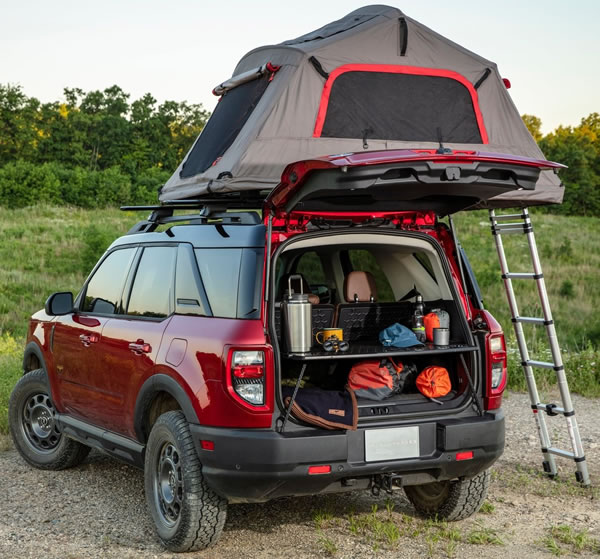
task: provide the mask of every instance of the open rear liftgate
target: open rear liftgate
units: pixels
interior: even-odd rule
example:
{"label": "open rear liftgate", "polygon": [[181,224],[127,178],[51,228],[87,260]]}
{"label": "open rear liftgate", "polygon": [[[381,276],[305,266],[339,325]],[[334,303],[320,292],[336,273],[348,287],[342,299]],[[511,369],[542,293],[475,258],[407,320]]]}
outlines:
{"label": "open rear liftgate", "polygon": [[[560,456],[574,460],[577,470],[575,474],[577,481],[585,485],[590,485],[590,480],[580,436],[552,316],[530,217],[526,208],[522,208],[521,213],[497,215],[494,210],[490,210],[491,229],[495,239],[498,255],[522,364],[527,383],[532,410],[535,415],[544,459],[543,466],[545,472],[552,476],[557,474],[555,456]],[[513,273],[509,272],[501,236],[508,234],[526,234],[534,273]],[[535,280],[543,314],[543,318],[520,316],[511,280]],[[536,361],[530,359],[523,328],[524,323],[545,326],[553,362]],[[562,405],[540,403],[533,368],[551,369],[556,372]],[[544,412],[549,416],[564,415],[572,448],[572,452],[554,447],[551,442],[544,415],[539,412]]]}

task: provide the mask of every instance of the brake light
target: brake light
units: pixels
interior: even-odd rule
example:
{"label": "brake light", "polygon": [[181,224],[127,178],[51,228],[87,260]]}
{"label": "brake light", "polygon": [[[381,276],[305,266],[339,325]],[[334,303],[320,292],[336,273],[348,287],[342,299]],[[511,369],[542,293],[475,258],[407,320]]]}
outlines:
{"label": "brake light", "polygon": [[487,359],[486,384],[486,396],[484,399],[484,406],[486,410],[498,409],[501,405],[502,397],[507,381],[507,360],[504,334],[501,332],[493,332],[486,335],[486,355]]}
{"label": "brake light", "polygon": [[237,395],[244,401],[254,406],[262,406],[265,402],[265,355],[263,351],[239,351],[233,351],[230,362],[232,387]]}

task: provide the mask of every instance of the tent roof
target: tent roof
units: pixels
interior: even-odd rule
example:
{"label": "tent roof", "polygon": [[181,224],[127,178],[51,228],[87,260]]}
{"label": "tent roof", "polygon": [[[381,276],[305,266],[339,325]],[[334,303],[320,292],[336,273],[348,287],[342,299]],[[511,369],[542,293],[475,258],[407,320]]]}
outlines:
{"label": "tent roof", "polygon": [[[246,54],[237,65],[230,80],[222,84],[224,94],[203,132],[161,192],[160,200],[181,199],[211,193],[275,188],[287,163],[321,156],[367,150],[438,148],[440,138],[447,148],[504,153],[542,159],[543,155],[520,118],[495,64],[440,35],[393,7],[374,5],[361,8],[314,31],[277,45],[259,47]],[[484,203],[489,207],[526,205],[561,202],[564,191],[558,177],[552,171],[543,171],[534,190],[509,192]],[[466,122],[469,105],[476,116],[463,135],[453,133]],[[336,116],[349,126],[328,127],[328,119]],[[437,136],[432,138],[436,122],[426,124],[427,114],[439,120]],[[370,123],[376,123],[374,138],[367,137]],[[434,93],[440,97],[440,103],[427,99]],[[413,113],[420,115],[404,126]]]}

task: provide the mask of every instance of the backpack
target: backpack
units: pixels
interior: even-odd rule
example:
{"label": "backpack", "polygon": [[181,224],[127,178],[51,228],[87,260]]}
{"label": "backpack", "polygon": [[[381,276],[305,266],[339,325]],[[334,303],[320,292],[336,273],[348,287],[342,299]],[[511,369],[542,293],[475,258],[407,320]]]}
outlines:
{"label": "backpack", "polygon": [[415,379],[417,371],[415,366],[411,364],[397,364],[389,357],[382,360],[367,360],[354,364],[350,371],[348,379],[348,387],[355,392],[356,396],[379,401],[402,392]]}
{"label": "backpack", "polygon": [[436,398],[442,397],[448,394],[452,388],[448,372],[445,368],[437,366],[428,366],[418,376],[416,380],[416,385],[419,391],[425,396],[441,404],[442,402],[437,401]]}

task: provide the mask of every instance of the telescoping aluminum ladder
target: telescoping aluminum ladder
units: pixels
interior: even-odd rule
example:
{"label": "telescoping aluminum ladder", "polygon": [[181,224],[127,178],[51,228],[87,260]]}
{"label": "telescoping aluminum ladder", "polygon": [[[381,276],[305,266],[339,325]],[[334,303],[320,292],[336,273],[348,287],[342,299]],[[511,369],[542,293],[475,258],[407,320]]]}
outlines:
{"label": "telescoping aluminum ladder", "polygon": [[[576,468],[576,480],[584,485],[589,485],[590,481],[583,449],[554,324],[530,217],[527,209],[523,208],[521,213],[497,215],[494,210],[490,210],[491,229],[494,237],[518,346],[521,357],[521,363],[526,379],[532,409],[536,419],[542,452],[544,457],[543,465],[545,473],[554,477],[557,473],[555,455],[575,460]],[[509,272],[502,239],[505,234],[525,234],[527,239],[534,273],[513,273]],[[543,314],[543,318],[520,316],[512,282],[514,280],[535,280]],[[538,361],[530,359],[523,328],[524,323],[545,326],[553,362]],[[562,402],[562,407],[552,404],[541,404],[533,371],[534,367],[554,370],[557,376],[558,386]],[[563,415],[566,421],[567,428],[573,451],[563,450],[552,446],[544,414],[550,416]]]}

